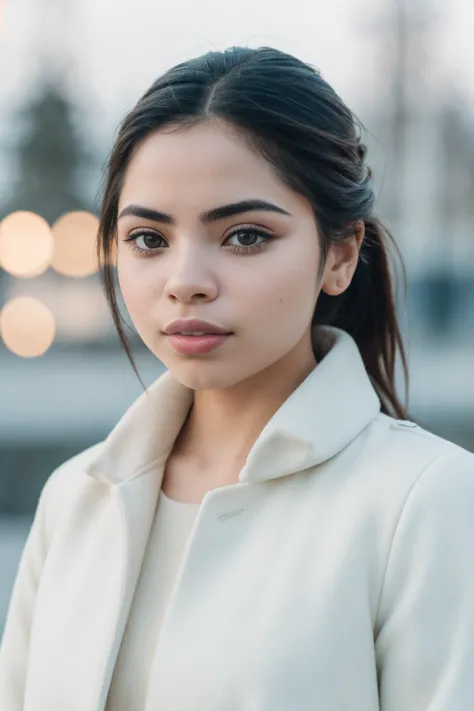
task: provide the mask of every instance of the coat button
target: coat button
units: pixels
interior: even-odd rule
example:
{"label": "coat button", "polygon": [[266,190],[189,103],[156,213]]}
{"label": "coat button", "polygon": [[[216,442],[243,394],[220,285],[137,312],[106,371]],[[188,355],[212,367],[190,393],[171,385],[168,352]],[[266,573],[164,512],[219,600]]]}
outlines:
{"label": "coat button", "polygon": [[407,420],[397,420],[396,424],[400,426],[410,428],[415,428],[419,426],[415,423]]}

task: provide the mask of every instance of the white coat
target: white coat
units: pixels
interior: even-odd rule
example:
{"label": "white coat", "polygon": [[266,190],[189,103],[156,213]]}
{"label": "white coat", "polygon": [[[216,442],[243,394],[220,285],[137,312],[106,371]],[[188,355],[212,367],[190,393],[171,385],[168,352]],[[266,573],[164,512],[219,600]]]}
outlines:
{"label": "white coat", "polygon": [[[328,353],[267,424],[252,449],[236,483],[207,492],[196,517],[162,629],[151,674],[146,711],[472,711],[474,707],[474,455],[410,423],[381,415],[379,402],[353,339],[335,328],[319,328],[319,337],[328,337]],[[131,406],[106,439],[62,464],[44,486],[16,577],[0,653],[0,711],[103,711],[161,485],[164,463],[192,402],[192,393],[166,372]]]}

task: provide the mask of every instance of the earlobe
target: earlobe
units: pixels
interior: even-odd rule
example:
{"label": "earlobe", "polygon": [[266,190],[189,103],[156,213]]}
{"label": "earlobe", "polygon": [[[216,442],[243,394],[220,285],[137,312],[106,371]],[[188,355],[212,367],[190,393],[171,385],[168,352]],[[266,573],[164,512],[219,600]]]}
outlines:
{"label": "earlobe", "polygon": [[332,280],[330,277],[323,282],[321,289],[324,293],[330,296],[336,296],[342,293],[345,289],[343,281],[341,278],[334,279],[334,274]]}
{"label": "earlobe", "polygon": [[331,245],[328,256],[326,261],[324,273],[321,282],[321,291],[330,296],[338,295],[341,291],[341,286],[340,267],[337,262],[336,255],[336,245]]}

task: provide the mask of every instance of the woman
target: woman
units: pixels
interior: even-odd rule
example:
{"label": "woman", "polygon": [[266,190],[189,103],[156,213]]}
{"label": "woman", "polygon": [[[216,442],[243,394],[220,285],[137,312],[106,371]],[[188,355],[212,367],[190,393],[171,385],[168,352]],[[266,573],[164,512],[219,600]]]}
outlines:
{"label": "woman", "polygon": [[123,121],[108,165],[98,247],[104,284],[118,331],[133,365],[117,309],[111,255],[116,253],[119,287],[139,337],[168,369],[125,413],[107,438],[58,467],[44,486],[15,581],[0,657],[0,707],[6,711],[166,711],[279,710],[370,711],[466,711],[474,706],[474,455],[408,421],[395,389],[395,356],[405,357],[395,311],[386,230],[373,215],[374,191],[354,116],[314,68],[273,48],[234,48],[181,63],[157,80]]}

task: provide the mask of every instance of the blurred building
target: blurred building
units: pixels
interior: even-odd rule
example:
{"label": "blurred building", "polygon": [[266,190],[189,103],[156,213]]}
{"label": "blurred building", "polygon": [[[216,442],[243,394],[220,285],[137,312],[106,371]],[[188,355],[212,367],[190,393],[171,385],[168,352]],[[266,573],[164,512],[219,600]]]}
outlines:
{"label": "blurred building", "polygon": [[403,146],[392,146],[393,114],[385,115],[381,113],[372,118],[372,130],[385,148],[386,167],[377,207],[379,213],[386,218],[404,255],[410,286],[410,304],[413,322],[423,337],[459,342],[472,341],[474,334],[474,118],[461,103],[433,103],[425,96],[425,102],[411,105],[404,119]]}
{"label": "blurred building", "polygon": [[376,49],[375,57],[380,83],[365,111],[365,124],[369,129],[367,137],[378,195],[376,210],[393,234],[404,258],[408,282],[407,306],[409,319],[402,318],[410,357],[411,393],[411,413],[426,427],[474,451],[474,117],[462,95],[455,92],[449,82],[440,78],[436,31],[438,20],[430,0],[389,0],[370,19],[369,30]]}

